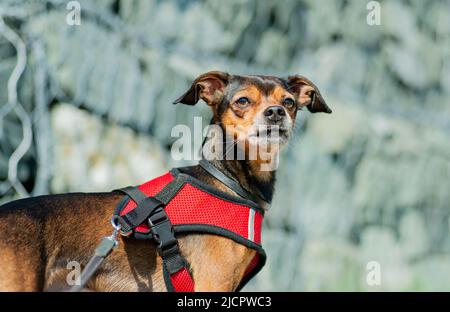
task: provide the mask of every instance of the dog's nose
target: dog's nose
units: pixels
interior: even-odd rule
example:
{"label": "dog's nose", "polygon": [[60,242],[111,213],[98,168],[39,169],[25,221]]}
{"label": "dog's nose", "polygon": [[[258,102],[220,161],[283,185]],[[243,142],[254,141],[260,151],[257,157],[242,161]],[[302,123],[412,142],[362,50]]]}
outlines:
{"label": "dog's nose", "polygon": [[283,107],[278,105],[274,106],[271,106],[266,109],[264,113],[264,114],[266,118],[267,119],[272,122],[277,122],[283,119],[286,114],[286,113]]}

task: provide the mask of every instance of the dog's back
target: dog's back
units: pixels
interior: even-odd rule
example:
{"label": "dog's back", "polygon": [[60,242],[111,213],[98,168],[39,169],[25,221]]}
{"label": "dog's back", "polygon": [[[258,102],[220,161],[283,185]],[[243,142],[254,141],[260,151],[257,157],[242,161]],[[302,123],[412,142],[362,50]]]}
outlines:
{"label": "dog's back", "polygon": [[[110,193],[98,194],[90,194],[75,193],[71,194],[42,196],[17,200],[8,203],[0,207],[0,291],[30,291],[43,290],[54,272],[54,268],[65,268],[69,260],[81,261],[80,255],[86,257],[90,254],[95,246],[96,242],[85,238],[93,235],[83,235],[91,231],[102,232],[102,228],[108,229],[108,222],[105,218],[105,209],[112,209],[117,197]],[[54,263],[60,253],[67,254],[67,259],[62,263]],[[70,246],[71,253],[67,253],[69,248],[66,246]]]}
{"label": "dog's back", "polygon": [[42,288],[44,270],[45,270],[44,264],[41,260],[43,256],[42,250],[44,241],[42,241],[44,217],[46,209],[42,207],[48,206],[48,200],[44,197],[37,197],[18,200],[8,203],[0,207],[0,291],[32,291]]}

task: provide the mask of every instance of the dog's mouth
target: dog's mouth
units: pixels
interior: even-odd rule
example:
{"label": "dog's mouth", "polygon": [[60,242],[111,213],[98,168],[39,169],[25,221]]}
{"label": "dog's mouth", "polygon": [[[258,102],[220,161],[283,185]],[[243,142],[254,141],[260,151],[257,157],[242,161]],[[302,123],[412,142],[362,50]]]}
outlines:
{"label": "dog's mouth", "polygon": [[285,143],[288,139],[290,131],[287,128],[275,126],[260,126],[253,131],[249,131],[248,136],[250,143],[255,144],[281,144]]}

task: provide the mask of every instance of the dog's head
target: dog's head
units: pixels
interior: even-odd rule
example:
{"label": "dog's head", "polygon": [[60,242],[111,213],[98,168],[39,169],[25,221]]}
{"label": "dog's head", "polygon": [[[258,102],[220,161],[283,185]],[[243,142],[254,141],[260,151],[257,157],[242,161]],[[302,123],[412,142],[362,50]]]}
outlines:
{"label": "dog's head", "polygon": [[226,134],[248,145],[258,145],[274,143],[278,148],[286,143],[292,134],[298,110],[305,107],[312,113],[322,112],[331,114],[331,110],[326,104],[318,89],[309,79],[298,75],[281,78],[270,76],[240,76],[217,71],[212,71],[201,75],[193,82],[191,86],[182,96],[175,100],[174,104],[180,103],[194,105],[202,98],[211,108],[214,114],[213,122],[219,125],[225,130]]}

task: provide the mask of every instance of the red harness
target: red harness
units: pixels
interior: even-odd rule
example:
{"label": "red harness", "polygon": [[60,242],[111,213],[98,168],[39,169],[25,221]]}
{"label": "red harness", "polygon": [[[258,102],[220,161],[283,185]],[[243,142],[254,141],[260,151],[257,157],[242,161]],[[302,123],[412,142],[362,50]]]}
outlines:
{"label": "red harness", "polygon": [[130,187],[119,190],[127,195],[121,201],[118,205],[115,212],[122,227],[122,234],[139,239],[154,239],[158,244],[158,251],[163,260],[163,272],[168,291],[194,292],[195,287],[189,265],[179,250],[176,235],[182,233],[207,233],[226,237],[257,251],[255,256],[246,271],[243,279],[236,290],[240,290],[264,265],[266,256],[261,244],[261,230],[264,211],[251,200],[230,195],[214,188],[174,168],[172,171],[136,187]]}

